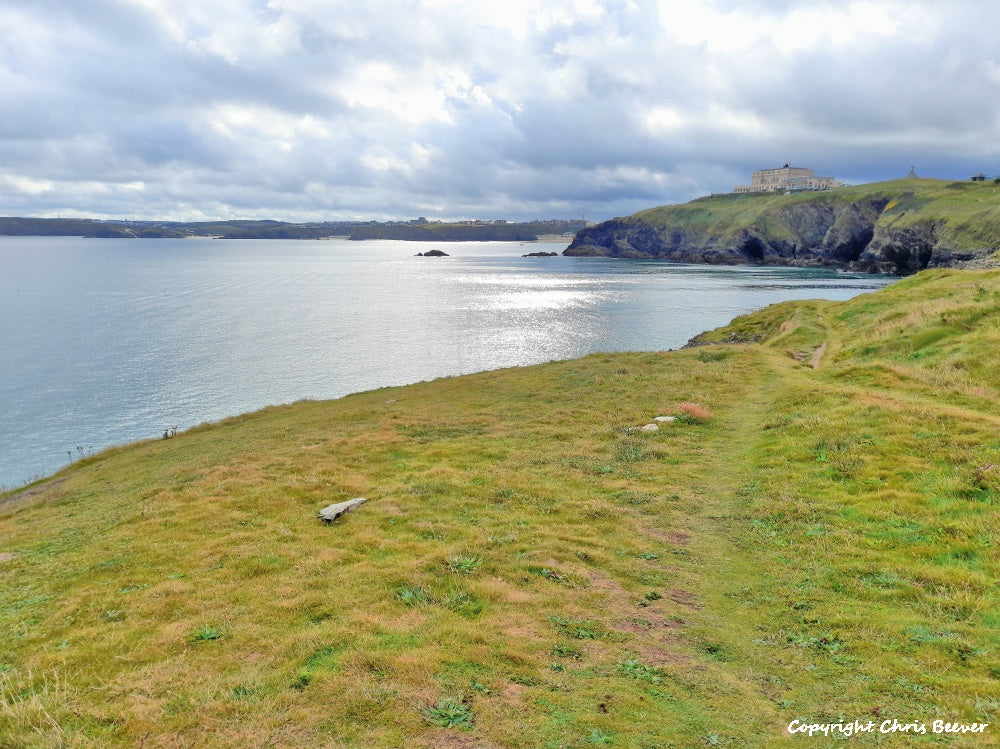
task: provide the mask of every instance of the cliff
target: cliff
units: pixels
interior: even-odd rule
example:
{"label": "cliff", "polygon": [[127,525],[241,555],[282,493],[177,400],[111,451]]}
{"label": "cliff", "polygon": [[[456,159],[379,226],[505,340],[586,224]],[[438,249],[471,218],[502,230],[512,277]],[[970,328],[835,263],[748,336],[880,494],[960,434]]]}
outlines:
{"label": "cliff", "polygon": [[930,267],[994,266],[1000,263],[1000,185],[927,179],[907,179],[818,192],[791,194],[720,195],[698,199],[686,204],[659,207],[595,225],[579,232],[564,254],[574,256],[647,257],[687,263],[830,266],[862,271],[905,275]]}

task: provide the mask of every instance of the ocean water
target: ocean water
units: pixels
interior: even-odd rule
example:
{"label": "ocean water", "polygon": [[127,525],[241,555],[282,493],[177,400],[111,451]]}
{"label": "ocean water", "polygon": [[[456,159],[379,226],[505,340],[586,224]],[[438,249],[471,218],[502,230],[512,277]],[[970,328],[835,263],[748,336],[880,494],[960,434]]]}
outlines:
{"label": "ocean water", "polygon": [[[805,298],[845,299],[884,286],[891,279],[810,269],[695,266],[597,258],[523,258],[528,251],[563,251],[565,244],[219,240],[112,240],[42,237],[0,237],[0,486],[13,487],[48,474],[85,453],[275,404],[338,397],[348,393],[484,370],[570,358],[593,352],[676,349],[697,333],[774,302]],[[449,258],[415,257],[428,249],[443,249]]]}

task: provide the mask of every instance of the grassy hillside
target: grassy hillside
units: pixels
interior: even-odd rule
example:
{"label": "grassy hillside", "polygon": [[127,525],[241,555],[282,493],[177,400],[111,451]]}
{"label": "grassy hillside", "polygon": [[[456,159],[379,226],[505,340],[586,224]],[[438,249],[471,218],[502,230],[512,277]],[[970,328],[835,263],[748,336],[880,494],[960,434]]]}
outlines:
{"label": "grassy hillside", "polygon": [[1000,248],[1000,185],[991,182],[959,182],[922,178],[909,178],[842,188],[826,192],[805,192],[787,195],[774,193],[719,195],[698,199],[686,204],[662,206],[637,213],[633,217],[654,226],[668,225],[710,231],[721,236],[734,235],[749,225],[772,230],[772,237],[780,240],[787,229],[776,216],[790,207],[803,205],[844,204],[873,199],[887,201],[887,206],[878,223],[881,227],[900,230],[918,226],[940,224],[944,235],[940,238],[950,246],[971,250],[987,247]]}
{"label": "grassy hillside", "polygon": [[[1000,722],[1000,523],[1000,373],[1000,271],[931,271],[846,303],[805,302],[776,305],[702,337],[707,345],[670,353],[615,354],[457,378],[264,411],[88,458],[43,483],[0,497],[0,747],[202,747],[769,747],[806,739],[782,735],[790,721],[882,720]],[[956,737],[858,734],[854,745],[1000,746],[1000,725]],[[329,527],[315,520],[319,507],[359,495],[370,500]],[[654,432],[635,431],[659,414],[681,416]]]}

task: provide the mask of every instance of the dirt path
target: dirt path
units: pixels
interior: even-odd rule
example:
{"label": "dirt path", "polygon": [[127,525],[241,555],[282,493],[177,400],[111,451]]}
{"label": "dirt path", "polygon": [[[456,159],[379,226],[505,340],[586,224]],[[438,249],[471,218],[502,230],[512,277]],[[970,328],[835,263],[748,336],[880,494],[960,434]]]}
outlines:
{"label": "dirt path", "polygon": [[827,347],[827,343],[825,340],[814,352],[810,362],[813,369],[818,369],[821,363],[822,358],[826,351]]}
{"label": "dirt path", "polygon": [[61,485],[66,479],[61,477],[60,479],[51,480],[31,487],[5,498],[0,498],[0,508],[6,508],[18,503],[49,491]]}

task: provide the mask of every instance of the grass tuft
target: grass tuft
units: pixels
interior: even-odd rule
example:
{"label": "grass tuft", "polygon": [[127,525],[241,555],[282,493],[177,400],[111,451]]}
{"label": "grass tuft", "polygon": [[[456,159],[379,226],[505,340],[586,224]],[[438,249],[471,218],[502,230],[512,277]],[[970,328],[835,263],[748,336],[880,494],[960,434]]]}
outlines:
{"label": "grass tuft", "polygon": [[458,698],[448,697],[439,700],[435,706],[425,708],[422,713],[427,722],[435,726],[445,728],[457,728],[465,730],[470,730],[474,727],[475,715],[470,706],[464,701]]}
{"label": "grass tuft", "polygon": [[194,643],[220,640],[225,636],[225,632],[220,628],[212,626],[202,626],[189,635],[189,641]]}
{"label": "grass tuft", "polygon": [[447,561],[447,566],[450,571],[456,573],[469,575],[473,574],[478,570],[482,563],[479,557],[471,555],[457,555],[450,557]]}

